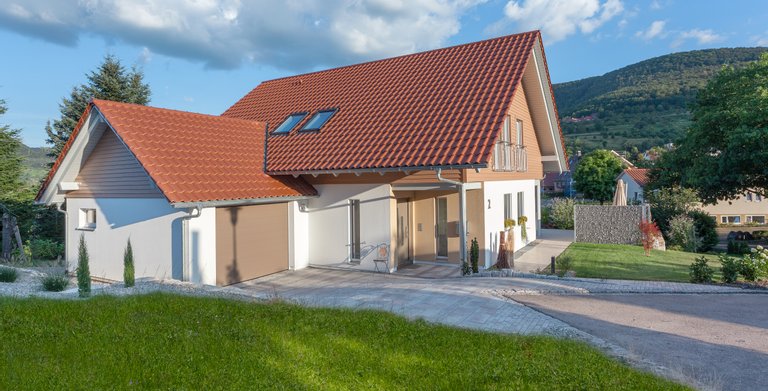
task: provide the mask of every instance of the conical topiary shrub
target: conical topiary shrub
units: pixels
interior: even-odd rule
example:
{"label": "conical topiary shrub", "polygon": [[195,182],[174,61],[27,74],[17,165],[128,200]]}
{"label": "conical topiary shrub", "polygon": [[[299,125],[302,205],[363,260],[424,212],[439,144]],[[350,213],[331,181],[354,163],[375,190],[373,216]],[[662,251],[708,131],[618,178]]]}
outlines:
{"label": "conical topiary shrub", "polygon": [[133,255],[131,242],[129,237],[127,244],[124,254],[124,282],[126,287],[133,287],[135,284],[135,272]]}
{"label": "conical topiary shrub", "polygon": [[89,267],[89,258],[87,248],[83,234],[81,234],[79,244],[78,261],[78,265],[76,273],[78,284],[78,292],[80,297],[89,297],[91,290],[91,283]]}

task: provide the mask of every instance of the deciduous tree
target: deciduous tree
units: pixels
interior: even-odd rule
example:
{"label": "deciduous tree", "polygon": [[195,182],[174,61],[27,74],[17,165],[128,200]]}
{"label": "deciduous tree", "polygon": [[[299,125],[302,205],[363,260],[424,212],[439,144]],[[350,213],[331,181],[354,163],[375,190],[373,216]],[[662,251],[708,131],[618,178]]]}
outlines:
{"label": "deciduous tree", "polygon": [[616,178],[622,170],[622,162],[614,155],[606,150],[596,150],[584,156],[579,163],[573,176],[576,190],[584,195],[584,197],[596,200],[602,204],[606,201],[612,199],[616,184]]}

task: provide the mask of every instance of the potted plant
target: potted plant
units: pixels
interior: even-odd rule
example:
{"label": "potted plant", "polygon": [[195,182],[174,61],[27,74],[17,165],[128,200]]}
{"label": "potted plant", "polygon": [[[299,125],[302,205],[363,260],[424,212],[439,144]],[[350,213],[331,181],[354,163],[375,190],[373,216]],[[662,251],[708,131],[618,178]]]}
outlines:
{"label": "potted plant", "polygon": [[504,226],[506,231],[508,231],[514,228],[516,224],[515,220],[510,218],[508,218],[504,220]]}
{"label": "potted plant", "polygon": [[528,238],[527,237],[527,232],[526,228],[527,218],[526,216],[520,216],[518,219],[518,223],[521,227],[521,238],[522,240],[527,242]]}

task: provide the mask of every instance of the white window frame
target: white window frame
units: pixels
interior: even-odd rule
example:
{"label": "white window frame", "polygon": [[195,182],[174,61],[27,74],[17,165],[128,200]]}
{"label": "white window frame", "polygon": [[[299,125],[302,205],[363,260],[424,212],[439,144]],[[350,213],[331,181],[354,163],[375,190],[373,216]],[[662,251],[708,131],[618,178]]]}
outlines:
{"label": "white window frame", "polygon": [[[721,224],[741,225],[741,216],[739,215],[721,215]],[[730,221],[730,218],[733,218],[733,222]]]}
{"label": "white window frame", "polygon": [[[746,218],[746,222],[748,223],[752,223],[762,225],[766,224],[766,216],[764,215],[747,215]],[[755,222],[754,219],[756,217],[760,218],[764,221],[760,222]]]}
{"label": "white window frame", "polygon": [[78,215],[78,225],[77,229],[82,230],[95,230],[97,226],[97,212],[95,208],[80,208]]}

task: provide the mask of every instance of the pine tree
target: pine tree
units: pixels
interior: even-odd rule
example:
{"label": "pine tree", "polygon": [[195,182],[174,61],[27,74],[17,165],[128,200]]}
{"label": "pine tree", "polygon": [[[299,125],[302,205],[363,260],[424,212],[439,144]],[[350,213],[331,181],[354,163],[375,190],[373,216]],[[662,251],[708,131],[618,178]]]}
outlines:
{"label": "pine tree", "polygon": [[[21,143],[19,136],[19,130],[15,129],[11,129],[9,125],[0,125],[0,201],[8,199],[19,192],[21,188],[21,177],[23,169],[21,156],[18,153]],[[5,100],[0,100],[0,116],[6,112]]]}
{"label": "pine tree", "polygon": [[127,245],[124,254],[124,282],[126,287],[133,287],[135,284],[135,268],[134,264],[133,253],[130,239],[128,239]]}
{"label": "pine tree", "polygon": [[91,290],[91,281],[89,267],[89,257],[83,233],[81,234],[79,243],[78,258],[78,266],[76,272],[78,284],[78,292],[80,297],[89,297]]}
{"label": "pine tree", "polygon": [[59,106],[61,117],[57,120],[47,124],[45,130],[48,136],[47,142],[52,145],[50,155],[55,157],[60,153],[70,136],[88,104],[92,98],[144,105],[149,103],[151,92],[149,85],[144,82],[144,76],[142,71],[134,66],[129,72],[123,67],[118,58],[108,54],[98,69],[87,74],[88,83],[73,88],[68,97],[63,98]]}

